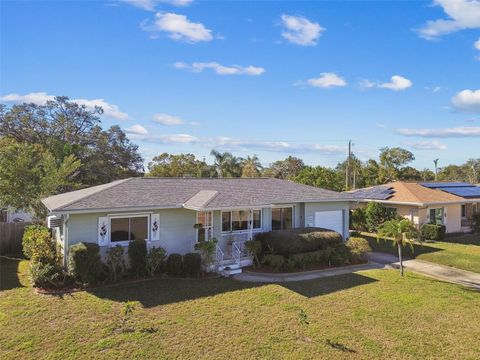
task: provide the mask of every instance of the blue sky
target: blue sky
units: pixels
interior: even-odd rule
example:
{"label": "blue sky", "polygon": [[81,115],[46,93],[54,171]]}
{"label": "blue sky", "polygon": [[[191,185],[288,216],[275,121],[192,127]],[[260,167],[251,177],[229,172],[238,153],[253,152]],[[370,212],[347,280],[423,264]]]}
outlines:
{"label": "blue sky", "polygon": [[8,104],[25,101],[43,103],[53,95],[65,95],[88,106],[101,105],[106,109],[102,119],[104,126],[119,124],[138,145],[146,160],[162,152],[191,152],[210,161],[209,153],[212,148],[231,151],[240,156],[258,154],[265,165],[290,154],[303,158],[308,165],[333,166],[345,157],[348,140],[353,139],[355,153],[363,160],[376,156],[382,146],[401,146],[413,151],[416,157],[414,166],[433,168],[433,158],[440,158],[440,164],[461,163],[472,157],[480,157],[480,0],[450,0],[399,2],[352,1],[348,2],[273,2],[161,0],[131,0],[127,1],[1,1],[1,101]]}

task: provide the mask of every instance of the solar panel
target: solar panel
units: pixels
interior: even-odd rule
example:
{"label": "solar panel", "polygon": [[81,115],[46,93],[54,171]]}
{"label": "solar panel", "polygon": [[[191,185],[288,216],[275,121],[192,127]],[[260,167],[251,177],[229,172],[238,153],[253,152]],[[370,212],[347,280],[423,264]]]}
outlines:
{"label": "solar panel", "polygon": [[420,183],[420,185],[421,185],[428,188],[454,188],[467,187],[471,187],[475,185],[463,182],[429,182],[427,183]]}
{"label": "solar panel", "polygon": [[375,187],[364,189],[360,189],[354,192],[353,193],[355,198],[362,199],[368,199],[385,200],[392,196],[392,192],[393,194],[393,189],[388,187],[382,186],[377,186],[379,187]]}
{"label": "solar panel", "polygon": [[480,198],[480,187],[476,186],[472,186],[468,187],[452,187],[444,189],[442,189],[443,191],[459,196],[466,198]]}

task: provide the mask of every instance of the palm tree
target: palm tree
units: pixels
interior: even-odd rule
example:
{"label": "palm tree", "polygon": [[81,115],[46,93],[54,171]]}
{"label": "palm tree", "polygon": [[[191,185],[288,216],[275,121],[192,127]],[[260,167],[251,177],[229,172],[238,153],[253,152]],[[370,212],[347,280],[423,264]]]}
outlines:
{"label": "palm tree", "polygon": [[252,157],[249,156],[248,155],[246,159],[243,159],[242,164],[242,177],[249,177],[247,178],[259,177],[261,172],[263,168],[261,164],[257,155],[253,155]]}
{"label": "palm tree", "polygon": [[231,153],[227,152],[222,153],[214,149],[210,153],[215,159],[214,165],[216,169],[219,178],[226,177],[239,177],[241,174],[241,163],[243,159],[238,157],[233,156]]}
{"label": "palm tree", "polygon": [[402,255],[402,247],[409,245],[413,252],[413,241],[416,240],[421,241],[418,230],[410,220],[404,219],[395,219],[384,222],[379,228],[377,235],[377,240],[391,238],[393,239],[393,245],[398,247],[398,253],[400,266],[400,270],[401,276],[404,276],[404,271]]}

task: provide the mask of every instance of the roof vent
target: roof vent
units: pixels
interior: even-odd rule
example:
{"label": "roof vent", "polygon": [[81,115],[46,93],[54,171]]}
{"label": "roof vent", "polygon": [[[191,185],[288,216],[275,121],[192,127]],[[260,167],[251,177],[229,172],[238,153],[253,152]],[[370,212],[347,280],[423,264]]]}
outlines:
{"label": "roof vent", "polygon": [[62,219],[63,218],[52,215],[54,216],[48,216],[47,221],[47,227],[50,228],[56,228],[61,227],[62,223]]}

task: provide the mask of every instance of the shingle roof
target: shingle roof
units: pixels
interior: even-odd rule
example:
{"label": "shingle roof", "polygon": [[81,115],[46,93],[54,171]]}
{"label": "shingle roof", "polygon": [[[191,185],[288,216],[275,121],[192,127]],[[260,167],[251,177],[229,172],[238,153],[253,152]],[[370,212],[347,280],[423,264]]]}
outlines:
{"label": "shingle roof", "polygon": [[295,183],[290,181],[270,178],[225,178],[221,179],[191,178],[157,178],[145,177],[143,178],[132,178],[90,188],[53,196],[42,200],[50,211],[76,211],[100,209],[183,207],[213,209],[234,207],[253,206],[299,202],[347,201],[351,199],[350,195]]}
{"label": "shingle roof", "polygon": [[[446,203],[457,203],[462,202],[463,198],[443,191],[428,188],[417,183],[416,183],[398,181],[386,184],[358,190],[350,192],[356,199],[375,200],[386,201],[400,203],[416,203],[423,204]],[[374,189],[382,189],[381,192],[375,192]],[[381,196],[375,196],[380,193],[384,195]]]}

